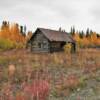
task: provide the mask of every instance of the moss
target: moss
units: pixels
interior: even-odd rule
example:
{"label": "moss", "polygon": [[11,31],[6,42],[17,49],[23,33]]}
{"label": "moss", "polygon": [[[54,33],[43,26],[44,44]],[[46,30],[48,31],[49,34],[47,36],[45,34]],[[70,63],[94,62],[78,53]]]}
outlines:
{"label": "moss", "polygon": [[83,78],[82,76],[79,80],[79,87],[82,88],[86,86],[87,85],[86,82],[87,78],[83,76]]}
{"label": "moss", "polygon": [[2,39],[4,38],[1,39],[0,37],[0,49],[3,50],[13,49],[14,47],[14,42],[11,41],[7,39]]}

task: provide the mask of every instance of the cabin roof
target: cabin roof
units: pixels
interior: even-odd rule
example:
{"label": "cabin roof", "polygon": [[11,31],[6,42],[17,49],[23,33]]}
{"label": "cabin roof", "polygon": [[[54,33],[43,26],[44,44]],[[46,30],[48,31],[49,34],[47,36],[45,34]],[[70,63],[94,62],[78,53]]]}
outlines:
{"label": "cabin roof", "polygon": [[48,40],[53,41],[65,42],[69,42],[74,43],[75,42],[70,35],[66,32],[59,31],[48,29],[41,28],[37,28],[36,32],[34,33],[32,37],[33,37],[35,33],[39,30],[43,33]]}

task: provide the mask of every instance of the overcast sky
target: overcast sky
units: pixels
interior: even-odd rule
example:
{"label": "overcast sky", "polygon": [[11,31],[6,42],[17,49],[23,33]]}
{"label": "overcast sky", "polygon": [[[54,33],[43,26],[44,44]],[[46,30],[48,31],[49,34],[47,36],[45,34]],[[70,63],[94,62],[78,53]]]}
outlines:
{"label": "overcast sky", "polygon": [[61,27],[67,31],[69,31],[71,26],[75,25],[76,29],[81,30],[81,29],[86,30],[87,26],[88,27],[100,33],[100,0],[0,0],[0,25],[3,20],[8,20],[11,22],[16,22],[20,24],[25,25],[26,23],[29,31],[29,29],[34,31],[37,27],[42,27],[46,28],[57,29],[60,27]]}

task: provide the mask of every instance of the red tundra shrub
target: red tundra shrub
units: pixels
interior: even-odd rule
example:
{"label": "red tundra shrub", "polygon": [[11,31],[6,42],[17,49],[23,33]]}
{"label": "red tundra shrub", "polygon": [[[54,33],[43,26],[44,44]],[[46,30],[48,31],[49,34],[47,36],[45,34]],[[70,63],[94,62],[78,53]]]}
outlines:
{"label": "red tundra shrub", "polygon": [[67,87],[72,89],[76,88],[79,84],[79,80],[77,76],[73,74],[72,74],[68,76],[65,84],[66,86]]}
{"label": "red tundra shrub", "polygon": [[46,100],[47,96],[48,98],[50,87],[49,83],[45,80],[34,80],[31,85],[25,85],[24,88],[24,92],[25,92],[30,95],[31,95],[32,99],[45,100]]}
{"label": "red tundra shrub", "polygon": [[16,96],[15,100],[28,100],[24,94],[22,93],[18,93]]}
{"label": "red tundra shrub", "polygon": [[84,68],[84,69],[83,73],[88,74],[89,73],[96,72],[96,71],[99,67],[97,65],[93,64],[87,64]]}

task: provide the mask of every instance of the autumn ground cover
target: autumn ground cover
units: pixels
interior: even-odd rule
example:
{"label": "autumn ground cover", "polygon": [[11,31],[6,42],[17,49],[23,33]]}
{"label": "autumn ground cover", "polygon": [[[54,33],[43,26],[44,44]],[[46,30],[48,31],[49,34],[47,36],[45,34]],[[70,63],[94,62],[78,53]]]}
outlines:
{"label": "autumn ground cover", "polygon": [[100,49],[82,49],[78,50],[75,54],[65,53],[64,52],[48,54],[49,53],[44,54],[42,53],[36,54],[32,53],[27,50],[23,49],[14,49],[16,50],[1,51],[0,54],[0,100],[99,100],[100,98]]}

